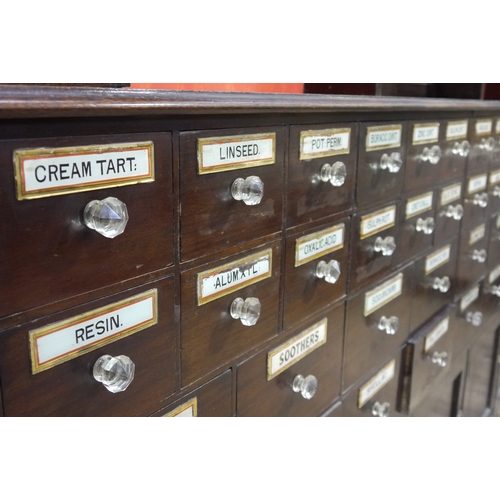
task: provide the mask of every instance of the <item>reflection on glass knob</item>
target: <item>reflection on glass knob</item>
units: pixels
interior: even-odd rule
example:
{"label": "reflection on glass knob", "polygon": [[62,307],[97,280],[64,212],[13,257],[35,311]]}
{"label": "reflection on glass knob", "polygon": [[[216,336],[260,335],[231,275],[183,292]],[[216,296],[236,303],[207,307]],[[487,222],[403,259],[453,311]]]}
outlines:
{"label": "reflection on glass knob", "polygon": [[439,353],[435,350],[430,357],[431,362],[443,368],[447,366],[448,362],[448,354],[445,352]]}
{"label": "reflection on glass knob", "polygon": [[479,148],[489,152],[494,150],[495,144],[495,140],[492,136],[487,138],[482,138],[480,144],[479,143]]}
{"label": "reflection on glass knob", "polygon": [[498,297],[500,297],[500,286],[496,285],[488,286],[488,285],[484,287],[484,291],[485,293],[494,295]]}
{"label": "reflection on glass knob", "polygon": [[128,356],[121,355],[114,357],[107,355],[103,355],[95,362],[93,370],[93,376],[98,382],[102,382],[108,391],[115,393],[125,391],[133,380],[135,371],[135,365]]}
{"label": "reflection on glass knob", "polygon": [[129,219],[128,213],[126,205],[115,197],[109,197],[100,201],[94,200],[88,203],[85,208],[83,214],[83,219],[86,226],[96,231],[107,238],[113,238],[123,233]]}
{"label": "reflection on glass knob", "polygon": [[259,318],[261,311],[261,304],[259,299],[254,297],[250,297],[244,300],[238,297],[232,303],[230,309],[230,314],[233,319],[240,319],[243,325],[248,326],[252,326],[256,324]]}
{"label": "reflection on glass knob", "polygon": [[331,260],[327,263],[322,260],[317,264],[315,276],[319,278],[324,278],[327,282],[332,284],[336,283],[341,274],[340,267],[340,263],[335,260]]}
{"label": "reflection on glass knob", "polygon": [[480,326],[482,322],[483,316],[481,312],[477,311],[478,312],[467,312],[465,317],[466,321],[472,323],[473,326],[478,327]]}
{"label": "reflection on glass knob", "polygon": [[374,244],[374,252],[381,252],[385,256],[391,256],[394,252],[396,248],[394,237],[390,236],[385,238],[377,237]]}
{"label": "reflection on glass knob", "polygon": [[445,276],[441,278],[437,277],[433,278],[432,283],[432,288],[442,293],[446,293],[449,291],[451,284],[449,277]]}
{"label": "reflection on glass knob", "polygon": [[421,160],[424,161],[428,161],[432,164],[434,165],[438,163],[441,157],[441,148],[437,145],[435,145],[431,147],[425,147],[422,152],[420,156]]}
{"label": "reflection on glass knob", "polygon": [[446,207],[445,211],[443,212],[446,217],[452,218],[455,220],[459,220],[463,217],[464,211],[462,204],[458,204],[454,206],[450,205]]}
{"label": "reflection on glass knob", "polygon": [[390,335],[394,335],[398,329],[399,327],[399,319],[395,316],[388,318],[384,316],[382,316],[379,321],[378,325],[377,325],[379,330],[383,330],[384,331],[388,334]]}
{"label": "reflection on glass knob", "polygon": [[434,232],[435,226],[435,222],[433,217],[429,217],[425,219],[425,220],[421,218],[418,218],[416,224],[416,230],[425,234],[431,234]]}
{"label": "reflection on glass knob", "polygon": [[293,381],[292,386],[293,391],[301,394],[303,398],[308,399],[312,399],[316,393],[318,386],[318,381],[316,377],[312,375],[309,375],[305,378],[300,374],[295,377]]}
{"label": "reflection on glass knob", "polygon": [[388,417],[390,416],[391,406],[389,402],[379,403],[378,401],[373,404],[371,411],[372,415],[376,417]]}
{"label": "reflection on glass knob", "polygon": [[383,170],[387,170],[392,173],[398,173],[403,163],[401,156],[399,152],[394,152],[389,155],[385,153],[382,156],[380,162],[380,168]]}
{"label": "reflection on glass knob", "polygon": [[472,260],[476,261],[480,263],[484,263],[485,262],[487,257],[487,253],[485,249],[477,250],[479,249],[474,249],[471,255]]}
{"label": "reflection on glass knob", "polygon": [[469,155],[470,149],[470,143],[466,140],[461,141],[463,142],[455,142],[452,149],[452,153],[455,155],[460,155],[458,156],[466,157]]}
{"label": "reflection on glass knob", "polygon": [[324,164],[321,169],[320,174],[321,180],[324,182],[330,182],[334,186],[338,187],[343,185],[345,181],[347,173],[346,167],[343,162],[337,162],[332,165],[328,164]]}
{"label": "reflection on glass knob", "polygon": [[473,198],[472,201],[473,204],[483,208],[487,207],[488,203],[488,194],[486,193],[476,193]]}
{"label": "reflection on glass knob", "polygon": [[500,186],[498,185],[493,187],[492,194],[493,196],[500,197]]}
{"label": "reflection on glass knob", "polygon": [[261,202],[264,192],[264,182],[257,176],[250,176],[245,179],[239,178],[234,181],[231,187],[231,194],[235,200],[242,200],[247,205],[256,205]]}

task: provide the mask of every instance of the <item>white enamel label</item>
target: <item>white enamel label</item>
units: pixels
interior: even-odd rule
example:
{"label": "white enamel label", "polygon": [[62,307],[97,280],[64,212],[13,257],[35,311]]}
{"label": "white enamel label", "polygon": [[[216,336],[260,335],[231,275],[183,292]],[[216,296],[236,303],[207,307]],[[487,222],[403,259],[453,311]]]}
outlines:
{"label": "white enamel label", "polygon": [[497,279],[500,275],[500,265],[499,265],[491,271],[489,275],[489,283],[491,284],[497,280]]}
{"label": "white enamel label", "polygon": [[500,170],[496,170],[496,171],[490,173],[490,185],[494,185],[499,183],[500,181]]}
{"label": "white enamel label", "polygon": [[449,325],[449,317],[447,317],[437,325],[437,327],[425,337],[424,351],[426,354],[444,334],[448,331]]}
{"label": "white enamel label", "polygon": [[350,142],[351,128],[346,129],[336,129],[300,132],[301,141],[300,160],[350,153]]}
{"label": "white enamel label", "polygon": [[473,177],[469,179],[468,188],[468,194],[472,194],[483,189],[487,186],[487,175],[485,174]]}
{"label": "white enamel label", "polygon": [[447,246],[441,249],[426,257],[425,266],[425,271],[426,275],[430,273],[441,266],[449,261],[450,255],[451,245],[447,245]]}
{"label": "white enamel label", "polygon": [[413,132],[413,139],[412,143],[413,145],[429,143],[437,142],[439,137],[439,124],[437,123],[435,124],[420,124],[414,125]]}
{"label": "white enamel label", "polygon": [[297,239],[296,244],[295,266],[297,267],[321,256],[343,247],[344,239],[344,223],[327,230],[319,232]]}
{"label": "white enamel label", "polygon": [[495,132],[496,134],[500,134],[500,120],[499,118],[496,122]]}
{"label": "white enamel label", "polygon": [[460,303],[461,311],[462,312],[472,303],[478,298],[479,294],[479,285],[475,287],[462,298]]}
{"label": "white enamel label", "polygon": [[460,198],[461,196],[461,187],[462,187],[461,183],[458,183],[443,189],[441,194],[440,202],[442,207],[447,204]]}
{"label": "white enamel label", "polygon": [[406,217],[407,219],[417,214],[422,213],[432,208],[433,197],[433,193],[431,192],[422,196],[408,200],[406,206]]}
{"label": "white enamel label", "polygon": [[361,217],[360,234],[360,238],[362,239],[377,233],[390,227],[394,226],[396,217],[396,208],[394,205],[381,211]]}
{"label": "white enamel label", "polygon": [[481,121],[477,121],[475,125],[476,135],[482,135],[491,134],[492,130],[492,120],[483,120]]}
{"label": "white enamel label", "polygon": [[370,151],[394,147],[398,147],[401,145],[402,125],[391,125],[387,126],[382,126],[368,127],[366,139],[366,151]]}
{"label": "white enamel label", "polygon": [[285,343],[281,345],[276,349],[268,353],[268,380],[270,380],[283,371],[313,351],[326,342],[327,336],[327,319],[325,318]]}
{"label": "white enamel label", "polygon": [[358,402],[358,408],[361,408],[368,401],[383,387],[394,377],[395,373],[395,360],[393,360],[387,365],[371,379],[366,384],[361,387],[359,391]]}
{"label": "white enamel label", "polygon": [[446,137],[447,140],[459,139],[466,138],[467,136],[468,121],[464,121],[462,122],[450,122],[447,124]]}
{"label": "white enamel label", "polygon": [[403,274],[399,273],[397,276],[372,290],[365,295],[364,317],[367,316],[397,297],[402,294],[403,278]]}
{"label": "white enamel label", "polygon": [[195,397],[183,404],[173,410],[165,415],[162,416],[166,417],[197,417],[197,398]]}
{"label": "white enamel label", "polygon": [[485,231],[486,227],[484,223],[470,232],[469,245],[472,245],[483,238],[485,235]]}

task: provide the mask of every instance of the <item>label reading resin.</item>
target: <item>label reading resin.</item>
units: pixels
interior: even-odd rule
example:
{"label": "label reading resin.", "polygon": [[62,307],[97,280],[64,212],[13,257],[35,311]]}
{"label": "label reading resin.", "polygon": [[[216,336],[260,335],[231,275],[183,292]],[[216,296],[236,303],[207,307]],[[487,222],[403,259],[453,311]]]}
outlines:
{"label": "label reading resin.", "polygon": [[402,129],[402,125],[388,125],[386,126],[376,126],[367,128],[366,143],[366,151],[371,151],[396,147],[400,147],[401,143]]}
{"label": "label reading resin.", "polygon": [[345,225],[341,224],[331,228],[296,239],[295,267],[299,266],[335,250],[343,248],[344,240],[344,235]]}
{"label": "label reading resin.", "polygon": [[472,303],[478,298],[479,294],[479,285],[475,287],[462,298],[460,304],[461,312],[462,312]]}
{"label": "label reading resin.", "polygon": [[350,142],[351,128],[333,129],[323,130],[305,131],[300,133],[300,160],[310,159],[343,154],[348,154],[350,150]]}
{"label": "label reading resin.", "polygon": [[424,349],[424,353],[427,353],[444,334],[448,331],[449,325],[449,317],[447,317],[437,325],[437,327],[432,330],[425,338]]}
{"label": "label reading resin.", "polygon": [[485,224],[482,224],[470,232],[469,243],[470,246],[474,244],[485,236],[485,232],[486,226]]}
{"label": "label reading resin.", "polygon": [[487,184],[487,176],[488,175],[484,174],[482,175],[476,176],[469,179],[468,188],[468,194],[472,194],[485,188],[486,188]]}
{"label": "label reading resin.", "polygon": [[406,206],[406,219],[407,219],[416,215],[424,212],[432,208],[433,195],[432,191],[421,196],[414,198],[408,200]]}
{"label": "label reading resin.", "polygon": [[157,323],[157,290],[154,289],[138,295],[48,326],[29,331],[32,367],[32,374],[38,373],[125,337],[147,328]]}
{"label": "label reading resin.", "polygon": [[468,121],[461,121],[459,122],[448,122],[447,126],[446,135],[446,140],[461,139],[465,139],[467,136]]}
{"label": "label reading resin.", "polygon": [[402,294],[403,274],[399,273],[398,275],[372,290],[365,295],[364,317],[365,317],[372,313],[395,298]]}
{"label": "label reading resin.", "polygon": [[449,261],[450,255],[451,245],[448,245],[426,257],[425,266],[425,270],[426,276],[433,271]]}
{"label": "label reading resin.", "polygon": [[431,124],[418,124],[414,125],[413,132],[412,144],[415,145],[421,144],[432,143],[437,142],[439,138],[439,123],[433,123]]}
{"label": "label reading resin.", "polygon": [[395,373],[395,366],[396,362],[397,361],[393,360],[364,385],[360,388],[358,398],[358,408],[361,408],[368,401],[383,387],[394,377]]}
{"label": "label reading resin.", "polygon": [[396,213],[396,207],[394,205],[385,209],[362,217],[360,227],[360,239],[363,239],[382,231],[395,225]]}
{"label": "label reading resin.", "polygon": [[489,283],[491,284],[496,281],[496,280],[500,275],[500,265],[499,265],[496,267],[490,272],[489,277]]}
{"label": "label reading resin.", "polygon": [[162,417],[197,417],[197,398],[195,397],[166,414]]}
{"label": "label reading resin.", "polygon": [[213,269],[198,274],[197,280],[198,296],[198,305],[204,304],[226,295],[249,285],[265,279],[271,276],[272,262],[272,250],[269,249],[264,251]]}
{"label": "label reading resin.", "polygon": [[327,318],[324,319],[307,329],[272,351],[268,353],[268,360],[267,379],[270,380],[325,343],[327,339]]}
{"label": "label reading resin.", "polygon": [[267,134],[255,134],[240,136],[217,137],[202,139],[198,139],[198,174],[206,174],[214,172],[267,165],[275,163],[276,137],[275,133]]}
{"label": "label reading resin.", "polygon": [[491,134],[492,130],[492,120],[482,120],[476,122],[475,127],[476,135],[486,135]]}
{"label": "label reading resin.", "polygon": [[498,184],[500,181],[500,170],[497,170],[490,173],[490,175],[489,182],[491,186],[494,185]]}
{"label": "label reading resin.", "polygon": [[456,200],[461,197],[461,187],[462,187],[461,183],[458,183],[445,188],[444,188],[441,193],[440,203],[442,207],[443,206]]}
{"label": "label reading resin.", "polygon": [[14,151],[14,159],[16,178],[17,200],[33,199],[66,194],[79,191],[88,191],[110,187],[149,182],[154,182],[153,142],[142,142],[131,144],[115,144],[53,148],[43,148],[20,150]]}

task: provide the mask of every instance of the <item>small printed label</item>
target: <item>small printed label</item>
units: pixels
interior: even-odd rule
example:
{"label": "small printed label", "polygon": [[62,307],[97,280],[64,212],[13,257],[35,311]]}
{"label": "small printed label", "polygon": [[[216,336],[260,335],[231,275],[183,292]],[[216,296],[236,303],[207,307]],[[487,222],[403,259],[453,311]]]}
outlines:
{"label": "small printed label", "polygon": [[433,197],[433,193],[429,192],[421,196],[414,198],[408,200],[406,206],[406,220],[416,215],[424,212],[432,208]]}
{"label": "small printed label", "polygon": [[35,374],[87,353],[103,346],[147,328],[157,323],[157,289],[149,291],[127,299],[54,324],[29,331],[32,367],[32,373]]}
{"label": "small printed label", "polygon": [[360,239],[363,239],[382,231],[395,225],[396,213],[396,205],[391,206],[382,210],[362,217],[360,227]]}
{"label": "small printed label", "polygon": [[425,274],[427,275],[436,269],[448,262],[450,258],[451,245],[448,245],[426,257],[425,266]]}
{"label": "small printed label", "polygon": [[322,345],[326,343],[327,337],[327,318],[324,319],[307,329],[272,351],[268,353],[268,368],[267,379],[270,380]]}
{"label": "small printed label", "polygon": [[249,285],[265,279],[271,276],[272,262],[272,249],[266,250],[223,266],[198,274],[197,284],[198,288],[198,305],[205,304]]}
{"label": "small printed label", "polygon": [[461,312],[462,312],[472,303],[478,298],[479,294],[479,285],[475,287],[462,298],[460,304]]}
{"label": "small printed label", "polygon": [[129,144],[115,144],[53,148],[41,148],[14,151],[14,161],[16,177],[17,200],[33,199],[61,195],[79,191],[87,191],[125,185],[141,183],[154,181],[153,142],[148,142]]}
{"label": "small printed label", "polygon": [[491,134],[492,130],[492,120],[479,120],[481,121],[476,121],[475,127],[476,135],[487,135]]}
{"label": "small printed label", "polygon": [[499,229],[500,229],[500,215],[498,215],[496,219],[496,228]]}
{"label": "small printed label", "polygon": [[183,404],[173,410],[162,417],[197,417],[197,398],[195,397]]}
{"label": "small printed label", "polygon": [[436,343],[448,330],[449,326],[449,317],[447,317],[437,325],[437,327],[432,330],[425,338],[424,349],[424,353],[427,353]]}
{"label": "small printed label", "polygon": [[299,266],[331,252],[335,250],[343,248],[345,225],[341,224],[331,228],[296,239],[295,267]]}
{"label": "small printed label", "polygon": [[343,154],[348,154],[350,150],[350,144],[351,128],[333,129],[323,130],[305,131],[300,133],[300,160],[303,160]]}
{"label": "small printed label", "polygon": [[469,246],[473,245],[474,244],[485,236],[485,232],[486,226],[485,224],[482,224],[470,232],[469,242]]}
{"label": "small printed label", "polygon": [[240,136],[218,137],[202,139],[198,139],[198,174],[206,174],[214,172],[267,165],[275,163],[276,135],[274,132],[269,134],[256,134]]}
{"label": "small printed label", "polygon": [[489,180],[490,186],[492,186],[498,184],[500,181],[500,170],[497,170],[492,172],[491,171]]}
{"label": "small printed label", "polygon": [[500,265],[499,265],[496,267],[490,272],[489,277],[489,283],[491,284],[497,280],[497,279],[500,275]]}
{"label": "small printed label", "polygon": [[395,366],[396,362],[397,361],[393,360],[364,385],[360,388],[358,398],[358,408],[362,408],[363,405],[368,401],[383,387],[394,377],[395,373]]}
{"label": "small printed label", "polygon": [[364,317],[366,317],[391,301],[402,294],[403,278],[403,274],[399,273],[398,275],[372,290],[365,295]]}
{"label": "small printed label", "polygon": [[496,123],[495,132],[496,134],[500,134],[500,119],[497,119]]}
{"label": "small printed label", "polygon": [[443,206],[452,202],[460,198],[461,196],[461,187],[462,187],[461,183],[458,183],[445,188],[444,188],[441,193],[440,203],[442,207]]}
{"label": "small printed label", "polygon": [[435,123],[431,124],[418,124],[414,125],[413,132],[413,139],[412,144],[415,145],[421,144],[432,143],[437,142],[439,138],[439,123]]}
{"label": "small printed label", "polygon": [[467,137],[468,121],[462,121],[458,122],[448,122],[447,126],[446,135],[446,140],[462,139]]}
{"label": "small printed label", "polygon": [[389,125],[387,126],[376,126],[367,128],[366,143],[366,151],[372,151],[396,147],[400,147],[401,143],[402,129],[402,125]]}
{"label": "small printed label", "polygon": [[469,179],[468,188],[468,194],[472,194],[485,188],[486,188],[487,184],[487,176],[488,175],[484,174],[482,175],[476,176]]}

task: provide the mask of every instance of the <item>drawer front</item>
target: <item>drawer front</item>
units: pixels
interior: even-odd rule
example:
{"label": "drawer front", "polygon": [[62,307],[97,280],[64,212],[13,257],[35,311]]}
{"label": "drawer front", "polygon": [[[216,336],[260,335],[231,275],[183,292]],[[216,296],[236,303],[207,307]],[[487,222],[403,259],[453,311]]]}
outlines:
{"label": "drawer front", "polygon": [[[269,245],[256,248],[233,257],[214,262],[199,268],[190,270],[181,274],[181,305],[182,383],[183,387],[197,380],[213,370],[263,343],[278,334],[279,320],[280,251],[281,247],[279,241]],[[260,301],[261,309],[257,322],[252,325],[244,325],[243,320],[233,318],[231,314],[232,305],[236,299],[241,299],[245,309],[249,307],[246,300],[255,298]]]}
{"label": "drawer front", "polygon": [[344,123],[309,126],[291,126],[290,131],[290,152],[288,172],[287,211],[287,228],[300,224],[313,221],[352,209],[354,198],[357,160],[358,128],[356,123]]}
{"label": "drawer front", "polygon": [[186,395],[152,415],[154,417],[232,417],[232,371],[228,370],[212,380]]}
{"label": "drawer front", "polygon": [[434,246],[437,248],[443,245],[458,234],[459,234],[464,211],[464,202],[463,197],[464,189],[462,180],[457,182],[446,183],[437,190],[436,205],[436,225],[434,235]]}
{"label": "drawer front", "polygon": [[[182,215],[181,224],[181,260],[186,261],[213,253],[223,248],[235,247],[245,242],[278,232],[282,230],[284,132],[281,128],[230,129],[181,133],[180,144],[180,199]],[[243,194],[256,194],[255,198],[243,200],[238,193],[232,194],[236,179],[249,182],[242,185]],[[263,194],[259,201],[260,188],[256,176],[263,182]]]}
{"label": "drawer front", "polygon": [[495,140],[493,136],[494,128],[493,130],[494,120],[490,117],[486,117],[482,118],[476,119],[470,121],[469,138],[470,136],[471,149],[468,161],[468,174],[488,168],[493,159],[493,152],[495,145]]}
{"label": "drawer front", "polygon": [[407,126],[405,122],[374,122],[360,124],[358,170],[356,192],[356,202],[358,207],[363,208],[376,205],[395,198],[399,195],[403,187],[406,156]]}
{"label": "drawer front", "polygon": [[[347,312],[344,348],[344,358],[343,393],[363,377],[366,371],[375,369],[380,363],[398,349],[405,341],[410,331],[410,316],[412,304],[413,278],[414,267],[410,265],[400,272],[387,278],[383,283],[358,295],[347,302]],[[392,318],[397,318],[398,324],[395,328]]]}
{"label": "drawer front", "polygon": [[[3,333],[1,340],[0,361],[5,413],[9,416],[146,416],[160,407],[160,402],[174,393],[178,385],[177,352],[177,334],[174,323],[173,290],[173,278],[167,278],[109,297],[46,317]],[[122,392],[112,393],[93,377],[94,364],[102,355],[127,356],[135,365],[135,375],[130,385]],[[132,306],[117,303],[126,301],[150,290],[157,290],[157,323],[150,326],[151,304],[148,300]],[[51,330],[58,330],[58,334],[40,332],[39,329],[48,325]],[[110,344],[94,343],[94,338],[101,340],[109,334]],[[70,320],[70,326],[57,323]],[[105,306],[107,312],[97,311]],[[41,333],[42,340],[36,340]]]}
{"label": "drawer front", "polygon": [[[337,399],[340,393],[340,386],[344,313],[344,303],[326,315],[280,336],[279,342],[275,342],[269,348],[238,366],[237,383],[237,416],[317,416]],[[300,374],[305,380],[304,384],[311,383],[308,378],[311,374],[317,381],[317,391],[310,400],[303,395],[304,388],[296,380]],[[295,380],[297,393],[292,388]]]}
{"label": "drawer front", "polygon": [[321,309],[346,295],[348,271],[348,258],[350,235],[350,218],[345,218],[338,221],[309,230],[287,238],[286,245],[286,256],[284,307],[284,327],[287,328],[307,317],[313,315]]}
{"label": "drawer front", "polygon": [[437,165],[438,175],[437,179],[440,181],[455,179],[464,176],[470,151],[470,145],[468,135],[468,129],[470,125],[468,118],[442,122],[442,155],[440,160]]}
{"label": "drawer front", "polygon": [[[9,283],[9,294],[0,303],[0,317],[61,300],[155,271],[173,263],[171,134],[165,133],[118,135],[5,141],[0,143],[0,160],[5,167],[0,172],[2,218],[0,222],[2,237],[2,281]],[[83,213],[87,204],[94,200],[103,200],[109,197],[117,198],[126,205],[129,219],[123,233],[113,238],[106,237],[84,224]],[[15,150],[28,156],[28,151],[37,150],[46,155],[35,169],[30,159],[20,158],[20,165],[26,165],[27,172],[20,166],[20,179],[24,174],[26,181],[22,196],[45,196],[37,199],[16,199],[13,158]],[[139,184],[123,186],[123,182],[136,182],[129,171],[134,169],[154,171],[154,180],[144,177]],[[121,146],[146,143],[139,151],[131,149],[119,152]],[[115,152],[98,153],[113,144]],[[108,188],[93,190],[102,182],[107,182]],[[73,182],[72,187],[58,187],[63,182]],[[79,159],[70,166],[70,156]],[[47,190],[44,184],[56,185]],[[37,178],[45,181],[36,186]]]}
{"label": "drawer front", "polygon": [[486,172],[482,172],[476,175],[467,177],[465,187],[464,214],[462,222],[462,229],[465,230],[470,229],[479,223],[477,222],[486,220],[489,214],[488,206],[490,202],[487,190],[487,182],[488,176]]}

